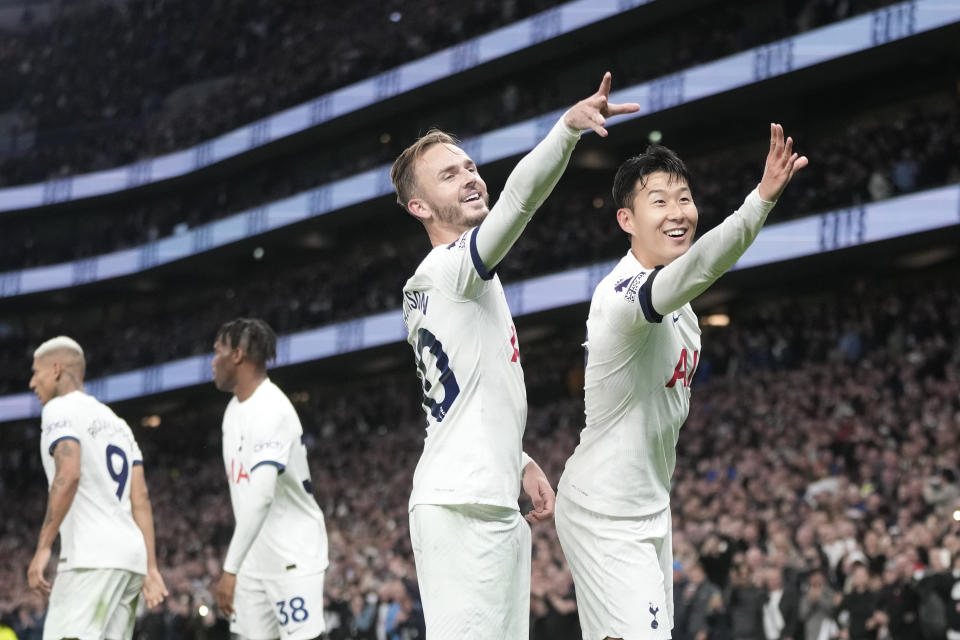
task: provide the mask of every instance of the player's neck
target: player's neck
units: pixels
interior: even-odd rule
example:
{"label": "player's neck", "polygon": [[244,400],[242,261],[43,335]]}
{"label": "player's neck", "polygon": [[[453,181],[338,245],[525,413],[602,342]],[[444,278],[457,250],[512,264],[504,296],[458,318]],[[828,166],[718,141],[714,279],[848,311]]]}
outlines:
{"label": "player's neck", "polygon": [[57,384],[54,391],[54,397],[61,397],[78,390],[84,392],[82,381],[78,381],[72,376],[64,376]]}
{"label": "player's neck", "polygon": [[638,248],[637,243],[631,243],[631,253],[637,262],[646,269],[652,269],[669,264],[672,260],[645,253],[645,252]]}
{"label": "player's neck", "polygon": [[452,244],[469,228],[454,228],[446,225],[438,224],[424,224],[432,246],[435,247]]}
{"label": "player's neck", "polygon": [[259,386],[267,377],[266,371],[253,371],[247,375],[238,375],[237,383],[234,389],[234,394],[237,398],[239,402],[243,402],[250,398]]}

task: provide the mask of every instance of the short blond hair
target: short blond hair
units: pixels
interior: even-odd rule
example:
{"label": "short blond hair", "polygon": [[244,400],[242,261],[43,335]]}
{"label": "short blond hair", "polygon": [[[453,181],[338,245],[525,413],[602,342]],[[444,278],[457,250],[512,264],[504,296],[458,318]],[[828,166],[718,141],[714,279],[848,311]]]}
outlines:
{"label": "short blond hair", "polygon": [[71,368],[76,371],[81,379],[85,376],[85,356],[82,347],[73,339],[67,336],[61,335],[50,339],[41,344],[34,352],[34,360],[55,354],[61,356],[60,361],[64,367]]}
{"label": "short blond hair", "polygon": [[404,150],[396,159],[391,169],[390,178],[396,192],[398,204],[406,211],[408,201],[413,197],[416,191],[415,161],[420,157],[431,147],[437,144],[447,144],[458,146],[461,142],[450,134],[433,127]]}
{"label": "short blond hair", "polygon": [[82,347],[74,340],[67,336],[61,335],[50,339],[41,344],[34,352],[34,358],[40,358],[50,353],[60,350],[65,350],[74,352],[82,358],[84,354]]}

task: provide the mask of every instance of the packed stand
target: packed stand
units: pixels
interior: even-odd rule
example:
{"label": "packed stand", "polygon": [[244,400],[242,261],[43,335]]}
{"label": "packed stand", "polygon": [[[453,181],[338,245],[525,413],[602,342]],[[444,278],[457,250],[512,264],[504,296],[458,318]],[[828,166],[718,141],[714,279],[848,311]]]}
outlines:
{"label": "packed stand", "polygon": [[[955,95],[937,93],[905,105],[886,105],[881,111],[874,108],[848,117],[855,126],[824,125],[821,117],[797,124],[795,137],[802,152],[817,160],[797,180],[788,211],[777,210],[779,219],[880,199],[960,180],[960,166],[953,150],[960,146],[960,106]],[[325,183],[323,166],[315,152],[306,152],[287,163],[269,163],[192,188],[92,209],[88,214],[59,214],[55,224],[38,221],[35,213],[16,214],[0,222],[4,235],[12,240],[0,259],[0,271],[14,270],[100,255],[185,232],[207,222],[274,201]],[[757,181],[754,151],[746,152],[742,141],[731,140],[727,150],[701,151],[693,157],[683,151],[696,178],[695,193],[700,201],[723,212],[735,209],[740,189],[748,189]],[[388,154],[377,158],[377,164],[388,163],[400,152],[392,146]],[[623,153],[640,152],[644,143],[640,142]],[[332,153],[337,156],[344,152],[339,146]]]}
{"label": "packed stand", "polygon": [[[70,314],[53,314],[42,308],[8,317],[0,326],[0,394],[24,390],[27,381],[20,364],[29,360],[33,348],[49,336],[69,331],[90,346],[91,373],[97,377],[210,351],[211,337],[224,313],[261,316],[282,334],[400,307],[401,286],[428,249],[414,221],[405,219],[401,210],[389,204],[391,221],[370,230],[358,244],[355,227],[347,227],[329,241],[330,246],[300,259],[277,255],[269,249],[261,263],[237,264],[230,279],[218,280],[215,286],[194,286],[170,295],[90,296]],[[850,206],[960,180],[960,159],[950,151],[960,147],[960,110],[955,100],[901,112],[893,121],[869,117],[841,131],[814,131],[798,134],[801,151],[813,159],[809,168],[797,176],[789,195],[775,210],[771,223],[834,208]],[[610,171],[580,172],[570,169],[499,270],[507,283],[580,265],[618,258],[627,248],[627,239],[612,218],[609,191]],[[699,234],[706,232],[737,207],[759,179],[761,148],[742,146],[688,160],[694,195],[700,211]],[[123,340],[124,350],[95,340],[106,327]]]}
{"label": "packed stand", "polygon": [[[19,109],[28,113],[32,128],[1,133],[13,137],[37,130],[36,145],[0,165],[0,173],[8,185],[111,167],[191,145],[351,83],[549,8],[559,0],[484,1],[467,3],[440,1],[335,3],[282,1],[192,3],[184,0],[137,0],[120,4],[97,1],[65,13],[52,22],[5,34],[0,44],[0,112]],[[363,29],[344,29],[344,25],[363,25]]]}
{"label": "packed stand", "polygon": [[[954,514],[960,507],[960,295],[954,286],[960,265],[946,269],[886,283],[861,280],[824,292],[738,302],[727,328],[704,327],[704,349],[695,381],[691,414],[681,432],[672,492],[677,639],[799,640],[939,640],[960,629],[960,528]],[[298,407],[308,438],[314,490],[327,519],[331,550],[326,592],[330,638],[421,638],[416,583],[407,530],[407,499],[424,429],[415,377],[410,369],[340,385],[305,384],[274,374]],[[157,530],[158,557],[172,595],[159,611],[140,617],[141,638],[224,638],[213,613],[198,615],[200,604],[212,610],[212,592],[232,527],[219,451],[219,419],[227,398],[166,416],[158,430],[135,429],[144,450]],[[583,426],[581,333],[561,329],[557,336],[522,346],[530,405],[525,447],[555,484]],[[25,590],[25,572],[45,501],[45,488],[34,436],[2,452],[2,507],[21,516],[0,523],[0,610],[22,630],[39,625],[44,604]],[[531,638],[579,638],[570,576],[552,525],[534,527]]]}
{"label": "packed stand", "polygon": [[[95,11],[78,11],[51,24],[8,36],[0,46],[0,94],[0,110],[26,110],[38,131],[32,148],[28,145],[0,165],[0,185],[24,183],[118,166],[191,145],[367,77],[559,4],[556,0],[514,0],[510,2],[425,2],[383,5],[280,2],[232,3],[222,0],[213,7],[180,1],[139,0],[121,5],[97,4]],[[575,63],[583,69],[611,69],[622,87],[894,3],[890,0],[784,0],[775,6],[756,0],[745,7],[716,3],[673,19],[648,37],[623,39],[622,45],[591,55],[587,66],[580,51]],[[547,73],[527,71],[486,88],[468,109],[457,108],[444,114],[445,125],[465,136],[558,108],[580,97],[583,78],[557,77],[555,60]],[[17,147],[16,140],[32,136],[20,125],[7,134],[6,147]],[[109,73],[91,75],[91,69],[100,68],[104,54],[110,62]],[[342,28],[353,24],[365,24],[364,30]],[[637,59],[652,60],[655,64],[636,65]]]}

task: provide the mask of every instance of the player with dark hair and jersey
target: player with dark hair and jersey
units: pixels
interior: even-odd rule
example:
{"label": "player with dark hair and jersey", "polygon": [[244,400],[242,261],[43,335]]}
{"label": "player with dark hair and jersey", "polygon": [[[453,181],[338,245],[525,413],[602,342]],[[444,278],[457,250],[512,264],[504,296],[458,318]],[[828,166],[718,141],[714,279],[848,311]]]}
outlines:
{"label": "player with dark hair and jersey", "polygon": [[276,335],[264,320],[240,318],[225,323],[217,333],[212,369],[216,388],[233,394],[223,416],[223,457],[236,524],[216,590],[217,605],[231,619],[230,631],[241,638],[256,640],[281,637],[287,640],[305,640],[318,637],[324,631],[323,598],[324,575],[328,564],[328,546],[324,517],[313,495],[302,427],[295,409],[285,394],[267,376],[267,365],[276,355]]}
{"label": "player with dark hair and jersey", "polygon": [[402,152],[390,171],[400,206],[423,223],[433,248],[403,288],[403,315],[423,388],[422,402],[428,425],[424,449],[415,472],[410,503],[410,529],[428,636],[434,640],[473,638],[516,640],[528,638],[530,597],[531,533],[519,512],[517,498],[521,488],[532,498],[534,509],[526,517],[531,523],[552,517],[554,493],[542,470],[521,450],[528,406],[516,332],[496,268],[563,173],[582,130],[592,129],[604,137],[606,117],[638,110],[638,104],[609,105],[610,74],[605,75],[598,92],[570,108],[545,137],[513,170],[495,207],[489,209],[487,188],[470,156],[448,134],[433,130]]}
{"label": "player with dark hair and jersey", "polygon": [[793,152],[793,142],[778,124],[770,124],[770,146],[762,179],[738,210],[693,244],[698,218],[685,165],[673,152],[657,144],[620,165],[612,188],[620,227],[630,236],[630,250],[594,290],[587,322],[585,389],[586,424],[575,452],[568,460],[559,484],[556,511],[557,534],[574,577],[579,616],[584,640],[620,639],[667,640],[673,627],[673,570],[669,492],[679,431],[688,414],[691,384],[700,356],[700,328],[689,303],[736,263],[760,232],[768,214],[795,173],[807,165],[807,159]]}

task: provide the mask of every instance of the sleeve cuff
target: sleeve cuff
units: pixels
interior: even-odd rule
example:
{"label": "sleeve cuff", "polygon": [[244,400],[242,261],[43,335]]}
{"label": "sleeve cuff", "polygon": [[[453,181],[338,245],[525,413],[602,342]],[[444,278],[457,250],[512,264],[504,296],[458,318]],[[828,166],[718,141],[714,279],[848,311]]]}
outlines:
{"label": "sleeve cuff", "polygon": [[270,460],[264,460],[255,464],[250,470],[250,473],[261,466],[266,465],[270,465],[274,466],[278,469],[278,473],[282,473],[285,469],[285,465],[279,462]]}
{"label": "sleeve cuff", "polygon": [[582,134],[581,130],[572,127],[566,124],[565,119],[565,113],[564,116],[559,119],[557,127],[562,129],[568,137],[574,138],[578,140]]}
{"label": "sleeve cuff", "polygon": [[767,201],[762,198],[759,193],[759,185],[748,195],[747,200],[749,200],[755,197],[756,199],[756,205],[762,209],[764,214],[768,213],[775,205],[777,201]]}
{"label": "sleeve cuff", "polygon": [[521,452],[521,473],[525,469],[528,464],[533,461],[532,457],[525,452]]}
{"label": "sleeve cuff", "polygon": [[53,455],[53,452],[57,444],[64,440],[73,440],[79,444],[80,442],[78,438],[74,436],[62,436],[51,443],[47,452],[51,455]]}
{"label": "sleeve cuff", "polygon": [[645,319],[650,323],[660,323],[664,317],[654,309],[652,302],[652,285],[657,275],[663,267],[662,265],[655,268],[649,275],[640,288],[638,297],[638,301]]}
{"label": "sleeve cuff", "polygon": [[475,227],[470,233],[470,238],[469,242],[470,252],[473,264],[477,272],[481,279],[488,281],[492,279],[496,272],[496,267],[488,270],[479,253],[476,242],[476,237],[479,227]]}

